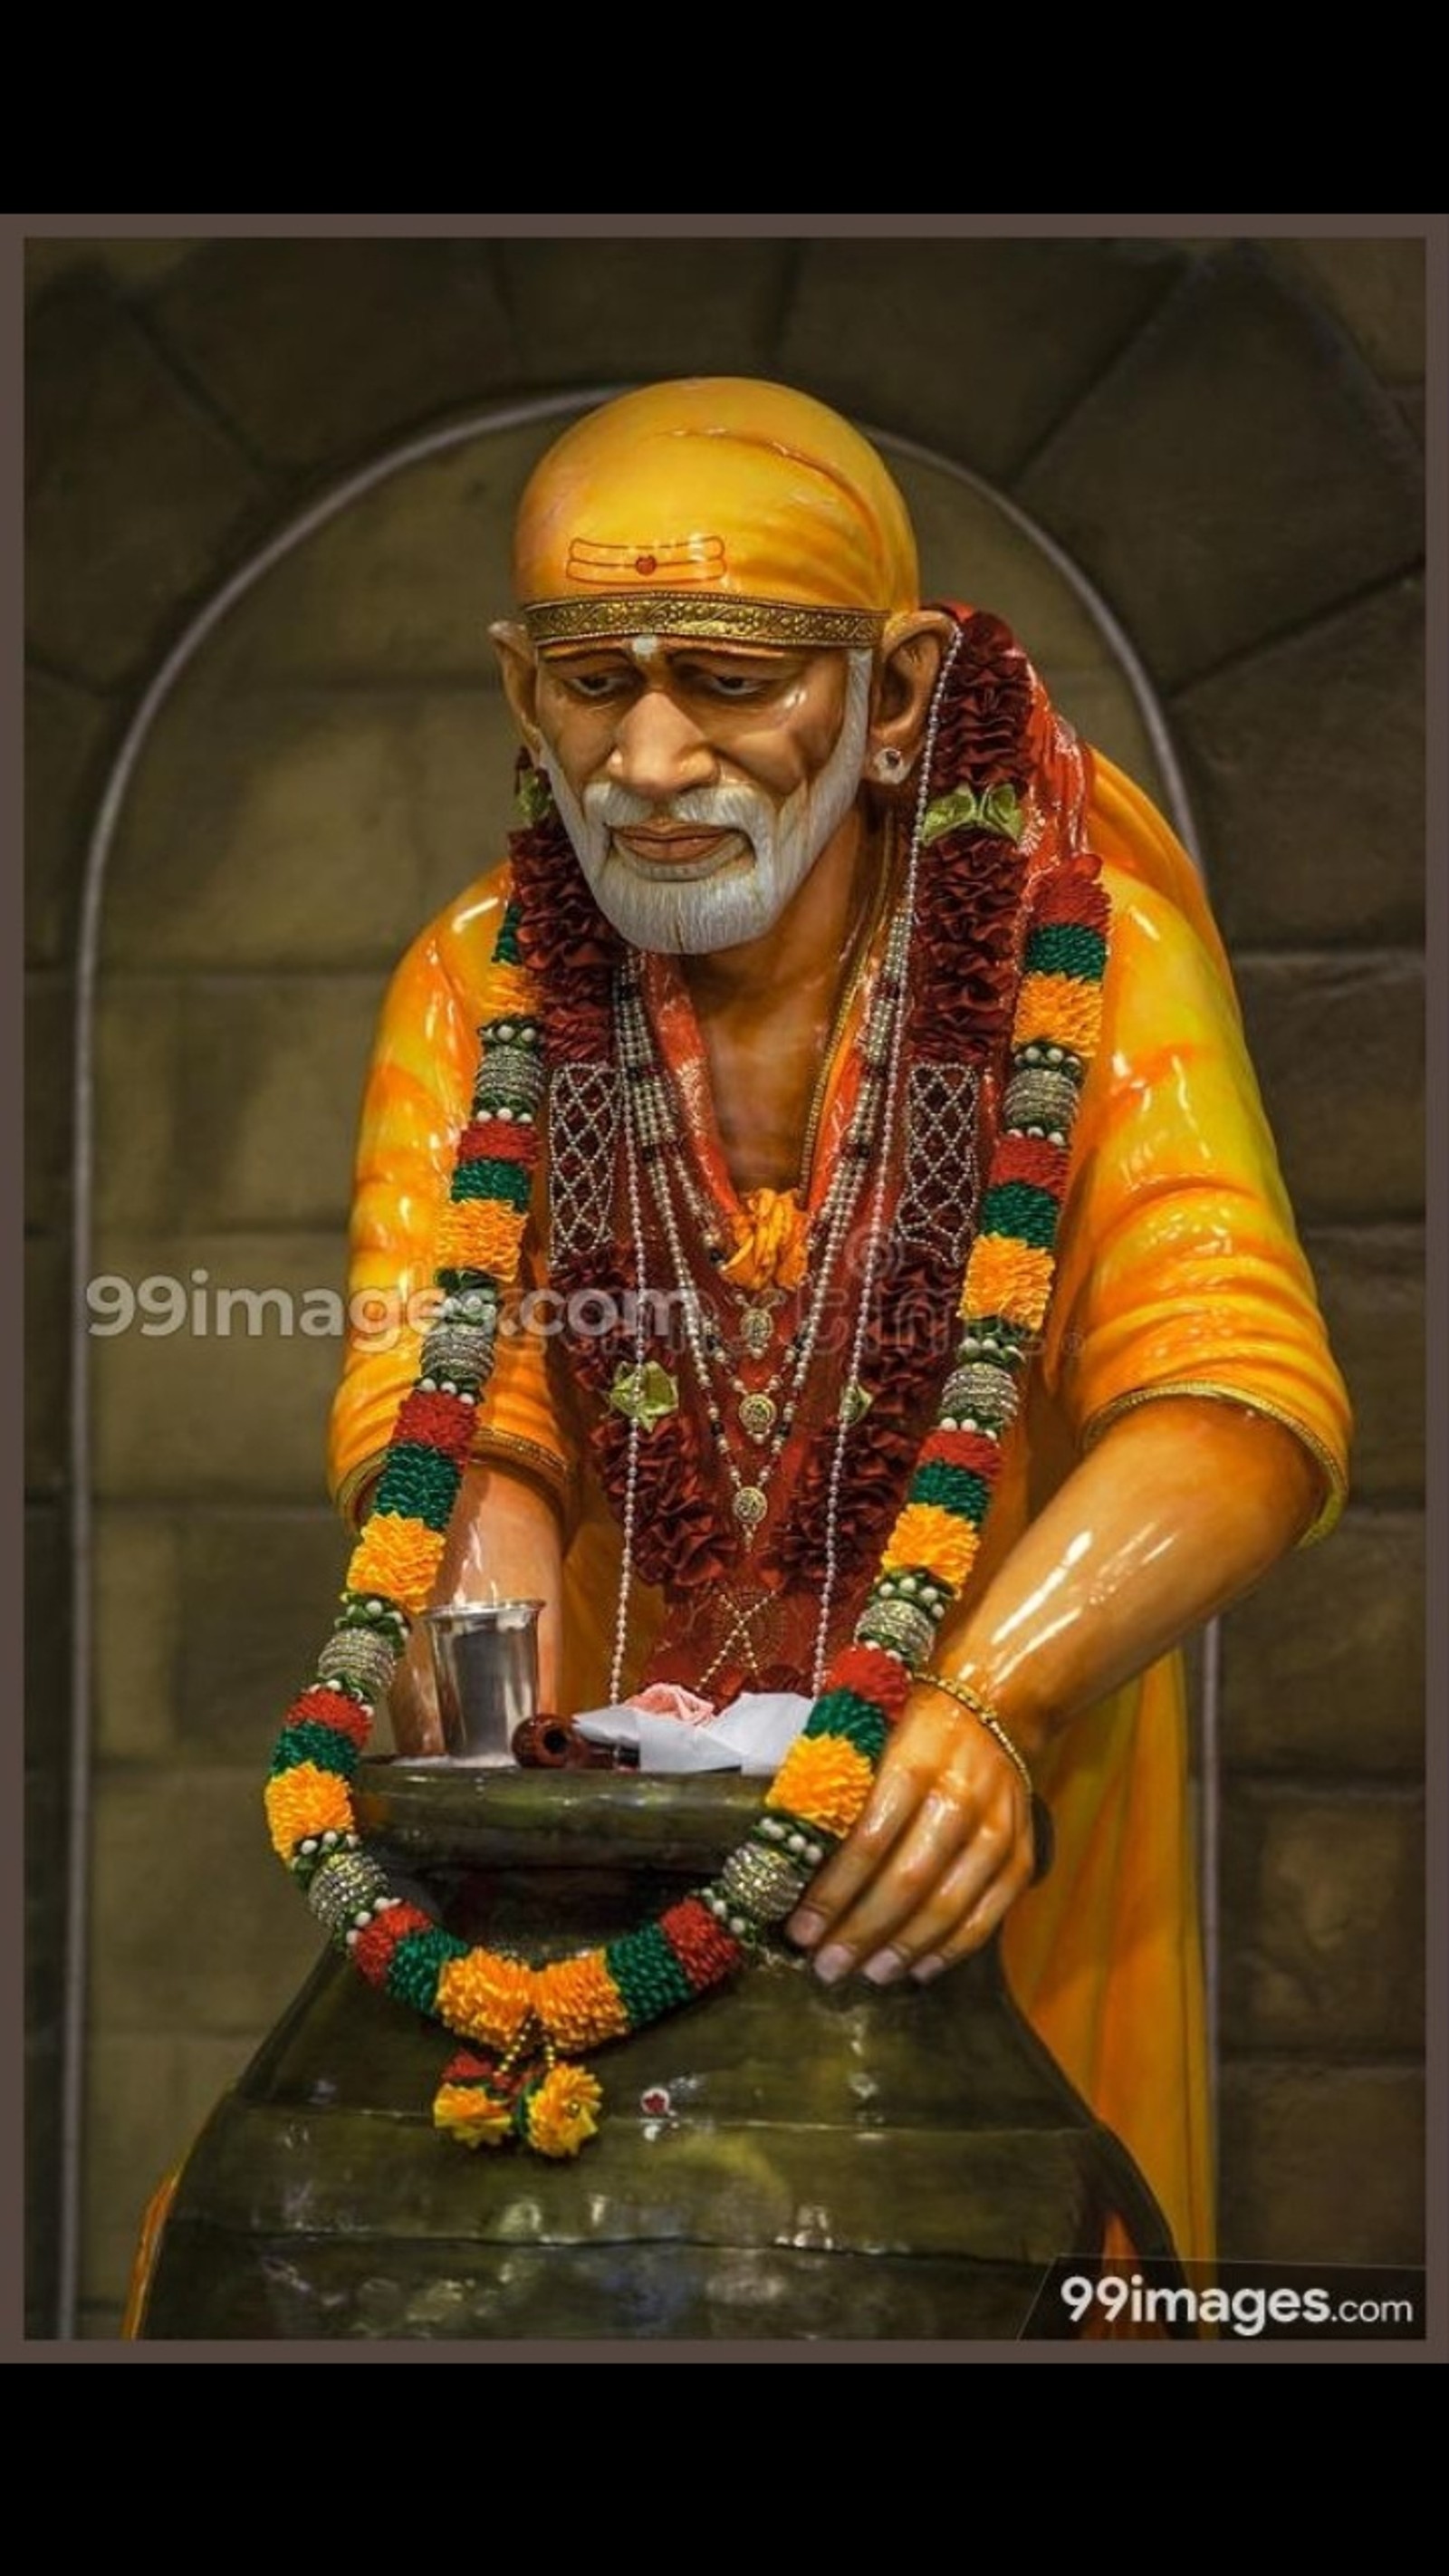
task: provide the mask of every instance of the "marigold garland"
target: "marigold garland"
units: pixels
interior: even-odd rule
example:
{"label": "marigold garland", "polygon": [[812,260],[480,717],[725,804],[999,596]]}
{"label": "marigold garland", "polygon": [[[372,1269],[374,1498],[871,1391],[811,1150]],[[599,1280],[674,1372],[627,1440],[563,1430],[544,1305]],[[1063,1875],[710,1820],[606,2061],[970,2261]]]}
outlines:
{"label": "marigold garland", "polygon": [[560,2064],[551,2068],[540,2083],[526,2091],[524,2097],[527,2142],[538,2153],[555,2158],[575,2155],[597,2130],[602,2094],[596,2079],[582,2068]]}
{"label": "marigold garland", "polygon": [[534,2014],[534,1978],[523,1964],[477,1948],[445,1965],[438,1980],[437,2014],[453,2032],[493,2047],[507,2050],[524,2035]]}
{"label": "marigold garland", "polygon": [[447,1514],[441,1510],[441,1481],[434,1508],[442,1515],[432,1526],[409,1513],[396,1513],[391,1507],[391,1496],[379,1495],[377,1508],[367,1524],[349,1568],[349,1583],[353,1590],[383,1594],[413,1616],[426,1605],[440,1564]]}
{"label": "marigold garland", "polygon": [[1050,1248],[1032,1245],[1007,1234],[984,1233],[977,1238],[968,1263],[965,1286],[959,1311],[963,1322],[974,1316],[997,1317],[1035,1335],[1043,1325],[1053,1282],[1054,1264]]}
{"label": "marigold garland", "polygon": [[[421,1375],[401,1408],[371,1514],[349,1564],[340,1616],[311,1680],[286,1713],[265,1795],[271,1837],[324,1925],[370,1982],[491,2053],[461,2052],[448,2063],[433,2107],[436,2125],[467,2145],[522,2141],[547,2157],[573,2156],[597,2129],[600,2089],[590,2072],[555,2057],[557,2047],[584,2054],[722,1986],[798,1903],[813,1874],[862,1813],[883,1748],[976,1554],[1023,1368],[1047,1311],[1076,1100],[1099,1032],[1109,921],[1096,858],[1080,850],[1041,875],[1032,891],[1002,1088],[1005,1110],[960,1299],[957,1356],[857,1627],[770,1787],[753,1830],[712,1883],[621,1940],[543,1968],[455,1939],[395,1889],[358,1834],[349,1781],[408,1631],[431,1591],[470,1447],[472,1414],[490,1374],[501,1300],[515,1284],[534,1171],[548,1064],[596,1052],[620,943],[578,885],[563,889],[545,941],[510,905],[494,951],[496,1014],[483,1030],[479,1073],[438,1238],[440,1311],[423,1344]],[[961,611],[962,651],[937,732],[931,858],[947,870],[970,859],[1004,926],[1020,895],[1014,840],[1034,682],[1001,622]],[[945,1060],[963,1011],[1004,1036],[1013,973],[1001,938],[962,958],[939,925],[926,945],[912,1011],[921,1048]],[[515,857],[525,869],[547,846],[535,782],[528,783],[531,834],[516,835]]]}
{"label": "marigold garland", "polygon": [[[820,1732],[804,1733],[790,1746],[766,1796],[766,1809],[781,1809],[806,1819],[836,1839],[843,1839],[862,1813],[873,1783],[875,1765],[835,1728],[849,1719],[849,1708],[829,1708],[825,1726]],[[846,1700],[852,1695],[826,1693],[812,1714],[811,1725],[833,1695]]]}
{"label": "marigold garland", "polygon": [[472,2062],[464,2060],[461,2072],[446,2074],[433,2100],[434,2125],[464,2146],[501,2145],[513,2134],[513,2100],[509,2094],[496,2092],[472,2070]]}

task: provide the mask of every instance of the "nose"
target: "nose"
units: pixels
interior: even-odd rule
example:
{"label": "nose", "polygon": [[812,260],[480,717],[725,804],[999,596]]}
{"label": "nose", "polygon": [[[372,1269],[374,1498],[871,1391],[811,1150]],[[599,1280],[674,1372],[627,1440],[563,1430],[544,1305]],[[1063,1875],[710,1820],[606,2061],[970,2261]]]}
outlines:
{"label": "nose", "polygon": [[652,804],[661,804],[691,788],[712,784],[717,776],[716,755],[686,711],[663,688],[645,688],[621,716],[606,765],[608,778]]}

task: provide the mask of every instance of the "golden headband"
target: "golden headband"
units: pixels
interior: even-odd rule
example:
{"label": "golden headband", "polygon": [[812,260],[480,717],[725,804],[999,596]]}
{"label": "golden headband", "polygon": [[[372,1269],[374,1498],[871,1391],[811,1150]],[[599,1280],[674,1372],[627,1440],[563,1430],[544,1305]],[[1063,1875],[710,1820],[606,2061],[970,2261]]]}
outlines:
{"label": "golden headband", "polygon": [[738,597],[637,589],[620,595],[543,601],[524,608],[523,621],[533,644],[601,642],[648,633],[702,640],[806,648],[874,649],[887,624],[884,613]]}

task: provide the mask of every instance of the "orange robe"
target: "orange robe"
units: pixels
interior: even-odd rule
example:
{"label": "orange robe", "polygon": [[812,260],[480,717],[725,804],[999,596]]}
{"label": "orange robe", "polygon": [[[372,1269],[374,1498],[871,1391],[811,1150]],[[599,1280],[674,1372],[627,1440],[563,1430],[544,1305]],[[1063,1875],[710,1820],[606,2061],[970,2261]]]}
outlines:
{"label": "orange robe", "polygon": [[[1008,1441],[972,1589],[983,1586],[1025,1525],[1120,1410],[1155,1397],[1188,1394],[1241,1404],[1293,1428],[1322,1471],[1318,1536],[1334,1519],[1344,1491],[1348,1412],[1277,1168],[1220,943],[1189,862],[1149,801],[1102,758],[1095,763],[1088,838],[1101,855],[1113,913],[1102,1039],[1076,1122],[1072,1181],[1059,1229],[1057,1289],[1021,1418]],[[1045,1755],[1037,1776],[1056,1823],[1056,1860],[1048,1879],[1014,1906],[1004,1931],[1008,1972],[1020,2003],[1069,2076],[1139,2160],[1186,2254],[1212,2247],[1212,2176],[1198,1925],[1187,1797],[1185,1712],[1180,1658],[1171,1656],[1077,1720]],[[331,1483],[345,1511],[364,1494],[417,1365],[418,1332],[377,1330],[432,1282],[433,1234],[476,1069],[478,1023],[491,1016],[490,959],[509,885],[506,866],[479,880],[412,945],[387,995],[364,1104],[352,1225],[351,1292],[367,1329],[353,1331],[332,1420]],[[480,1413],[474,1453],[540,1480],[558,1501],[566,1527],[564,1702],[577,1709],[606,1698],[620,1540],[550,1379],[541,1337],[504,1338]],[[638,1587],[630,1605],[631,1669],[638,1671],[660,1621],[659,1597]],[[845,1015],[823,1097],[822,1137],[827,1140],[860,1009]]]}

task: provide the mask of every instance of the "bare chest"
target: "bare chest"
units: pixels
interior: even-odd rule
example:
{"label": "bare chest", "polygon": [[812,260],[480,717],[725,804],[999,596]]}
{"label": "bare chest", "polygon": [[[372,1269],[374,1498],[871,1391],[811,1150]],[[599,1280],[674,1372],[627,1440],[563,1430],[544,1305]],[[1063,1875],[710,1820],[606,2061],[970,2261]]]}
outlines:
{"label": "bare chest", "polygon": [[731,1181],[740,1195],[763,1188],[786,1192],[800,1183],[817,1092],[824,1076],[830,1032],[828,1015],[805,1005],[744,1027],[702,1023],[701,1033],[717,1131]]}

